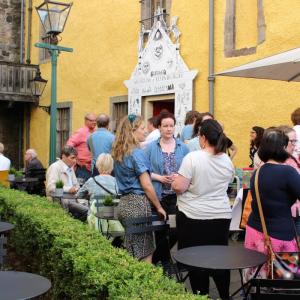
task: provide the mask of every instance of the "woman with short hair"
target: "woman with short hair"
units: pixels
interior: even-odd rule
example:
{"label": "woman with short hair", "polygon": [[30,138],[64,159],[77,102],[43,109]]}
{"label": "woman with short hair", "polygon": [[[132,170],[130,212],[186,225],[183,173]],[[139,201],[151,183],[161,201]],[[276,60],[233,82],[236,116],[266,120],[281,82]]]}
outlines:
{"label": "woman with short hair", "polygon": [[[116,133],[116,138],[112,150],[112,156],[115,162],[114,171],[120,192],[122,196],[119,203],[119,218],[124,224],[127,219],[142,217],[151,217],[151,207],[150,202],[154,206],[158,213],[165,219],[167,214],[162,207],[157,197],[150,178],[150,164],[143,150],[139,146],[141,142],[145,141],[145,125],[143,120],[140,116],[130,115],[122,119]],[[152,232],[139,234],[132,234],[125,237],[125,245],[127,250],[137,258],[142,259],[148,262],[152,262],[152,255],[154,251]]]}
{"label": "woman with short hair", "polygon": [[[203,122],[200,129],[199,141],[201,146],[201,150],[191,152],[185,156],[177,175],[172,185],[173,190],[177,193],[178,201],[178,210],[176,218],[178,237],[178,249],[189,247],[205,245],[228,245],[229,228],[231,217],[231,209],[227,193],[228,185],[232,181],[234,174],[234,167],[230,159],[226,153],[227,147],[227,138],[218,122],[210,119]],[[194,293],[209,294],[209,275],[208,271],[202,270],[193,270],[189,272],[191,285],[192,289]],[[219,270],[211,273],[215,282],[221,298],[225,299],[229,297],[230,271],[221,271]]]}
{"label": "woman with short hair", "polygon": [[[286,150],[290,139],[279,128],[272,128],[265,131],[257,154],[264,163],[259,169],[258,188],[267,229],[274,252],[281,252],[285,251],[290,252],[297,251],[297,246],[295,238],[295,231],[291,213],[291,207],[300,196],[300,176],[294,168],[288,165],[283,164],[290,156]],[[249,249],[258,251],[267,254],[267,250],[257,203],[254,183],[257,169],[251,179],[250,186],[252,197],[252,211],[249,217],[246,228],[245,247]],[[259,277],[266,278],[269,271],[267,265],[264,265],[260,271]],[[250,269],[245,271],[245,277],[248,278],[253,275],[254,270]]]}
{"label": "woman with short hair", "polygon": [[[89,198],[91,203],[87,219],[90,227],[99,230],[101,225],[102,233],[106,231],[107,222],[103,222],[98,218],[96,216],[97,211],[96,202],[99,201],[101,206],[102,200],[105,196],[114,195],[118,195],[118,189],[117,185],[116,180],[111,174],[113,167],[113,160],[111,154],[102,153],[98,157],[95,165],[99,173],[97,176],[89,178],[79,190],[76,194],[77,198]],[[112,223],[110,228],[118,228],[122,231],[122,226],[114,221],[108,221]],[[104,190],[107,189],[111,194]],[[96,200],[96,198],[100,198],[100,200]]]}

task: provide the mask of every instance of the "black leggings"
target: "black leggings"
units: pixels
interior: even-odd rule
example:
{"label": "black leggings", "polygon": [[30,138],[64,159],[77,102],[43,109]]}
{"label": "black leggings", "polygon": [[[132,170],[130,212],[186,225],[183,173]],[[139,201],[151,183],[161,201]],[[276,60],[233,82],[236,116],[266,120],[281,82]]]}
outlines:
{"label": "black leggings", "polygon": [[[230,224],[230,219],[211,219],[206,220],[190,219],[183,212],[178,211],[176,217],[178,240],[178,249],[196,246],[207,245],[228,245],[229,228]],[[197,293],[199,290],[201,295],[209,294],[209,276],[212,276],[218,290],[220,297],[223,299],[229,298],[230,272],[229,270],[218,270],[212,271],[196,269],[189,272],[190,281],[193,293]]]}
{"label": "black leggings", "polygon": [[[177,240],[177,232],[176,228],[171,228],[168,233],[164,231],[156,232],[155,236],[156,238],[156,249],[153,255],[152,259],[152,263],[155,264],[159,262],[160,260],[162,264],[163,264],[167,262],[170,262],[171,257],[170,256],[170,249],[176,244]],[[163,195],[162,199],[161,200],[161,204],[164,209],[167,213],[168,215],[173,214],[171,215],[175,215],[177,210],[176,208],[176,204],[177,200],[176,194],[172,194],[168,195]],[[169,234],[169,240],[167,240],[167,234]]]}

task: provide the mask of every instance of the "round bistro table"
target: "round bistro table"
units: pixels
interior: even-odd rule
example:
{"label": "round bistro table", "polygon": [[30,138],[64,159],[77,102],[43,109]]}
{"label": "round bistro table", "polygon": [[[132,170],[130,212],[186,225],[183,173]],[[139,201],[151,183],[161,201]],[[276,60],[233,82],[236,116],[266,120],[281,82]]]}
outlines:
{"label": "round bistro table", "polygon": [[249,293],[251,285],[248,288],[245,292],[245,286],[249,284],[249,281],[245,283],[243,282],[242,269],[253,267],[257,267],[257,270],[253,278],[257,278],[256,277],[263,264],[268,260],[267,256],[259,252],[247,249],[243,247],[235,246],[210,245],[208,246],[198,246],[180,249],[174,256],[175,260],[189,268],[196,268],[210,270],[239,270],[241,281],[241,287],[230,296],[232,297],[235,295],[241,290],[243,289],[246,295]]}
{"label": "round bistro table", "polygon": [[25,272],[7,271],[0,271],[0,299],[10,300],[23,299],[30,299],[36,297],[45,293],[49,290],[51,286],[51,282],[46,278],[39,275]]}
{"label": "round bistro table", "polygon": [[0,233],[12,230],[15,226],[13,224],[6,222],[0,222]]}

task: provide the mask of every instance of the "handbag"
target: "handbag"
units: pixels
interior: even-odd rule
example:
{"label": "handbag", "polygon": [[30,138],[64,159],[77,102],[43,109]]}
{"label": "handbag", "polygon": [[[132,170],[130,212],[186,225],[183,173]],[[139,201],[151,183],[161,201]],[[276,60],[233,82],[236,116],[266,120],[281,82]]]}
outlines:
{"label": "handbag", "polygon": [[299,257],[300,253],[299,252],[300,247],[299,246],[299,240],[295,230],[295,235],[298,247],[298,252],[280,252],[276,253],[273,251],[271,241],[267,231],[265,220],[263,213],[261,201],[258,186],[258,180],[259,172],[260,168],[258,168],[255,177],[255,192],[259,213],[266,245],[268,250],[269,258],[268,265],[269,263],[269,279],[283,279],[287,280],[296,279],[300,279],[300,261]]}
{"label": "handbag", "polygon": [[242,214],[241,219],[239,227],[242,229],[245,229],[248,222],[249,217],[252,211],[252,196],[250,190],[251,189],[243,189],[243,197]]}

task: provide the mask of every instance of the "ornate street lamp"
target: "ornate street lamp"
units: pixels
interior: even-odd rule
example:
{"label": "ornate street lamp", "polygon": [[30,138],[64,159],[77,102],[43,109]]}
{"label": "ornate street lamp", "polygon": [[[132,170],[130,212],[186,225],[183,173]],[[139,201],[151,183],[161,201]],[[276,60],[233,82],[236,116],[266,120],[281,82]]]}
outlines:
{"label": "ornate street lamp", "polygon": [[33,96],[35,96],[40,97],[42,94],[44,90],[47,83],[47,80],[46,80],[41,77],[41,73],[39,67],[37,70],[34,78],[30,80],[31,91]]}
{"label": "ornate street lamp", "polygon": [[57,35],[63,32],[72,4],[73,3],[64,3],[53,1],[45,0],[42,4],[37,7],[36,8],[38,15],[46,33],[50,39],[50,44],[46,43],[36,43],[35,46],[39,48],[47,49],[51,56],[51,94],[50,117],[50,143],[49,164],[55,162],[56,158],[56,124],[57,102],[57,60],[59,53],[63,51],[68,52],[73,52],[72,48],[63,47],[57,45],[58,43]]}
{"label": "ornate street lamp", "polygon": [[47,1],[47,0],[40,5],[41,6],[36,7],[37,12],[39,16],[45,32],[50,38],[51,44],[57,44],[58,42],[57,35],[63,32],[72,4],[73,3],[62,3],[54,1]]}

